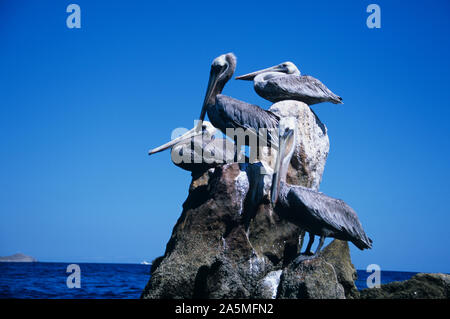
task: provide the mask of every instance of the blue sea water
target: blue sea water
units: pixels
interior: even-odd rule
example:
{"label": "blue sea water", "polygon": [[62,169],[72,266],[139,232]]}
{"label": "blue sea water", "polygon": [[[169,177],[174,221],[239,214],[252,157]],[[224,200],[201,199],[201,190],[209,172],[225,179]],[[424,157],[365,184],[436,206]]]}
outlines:
{"label": "blue sea water", "polygon": [[[150,277],[150,266],[137,264],[112,264],[90,263],[79,263],[81,274],[81,288],[67,288],[66,281],[70,273],[65,273],[69,263],[57,263],[37,262],[35,263],[0,263],[0,298],[59,298],[70,299],[74,298],[81,299],[130,299],[139,298]],[[381,283],[387,283],[393,281],[402,281],[411,278],[415,273],[409,272],[381,271]],[[370,274],[365,271],[358,270],[358,279],[355,283],[359,290],[366,288],[366,279]]]}
{"label": "blue sea water", "polygon": [[34,263],[0,263],[0,298],[40,298],[45,299],[49,298],[78,299],[128,299],[139,298],[150,277],[150,265],[129,264],[78,263],[80,268],[81,288],[68,288],[66,282],[68,276],[72,273],[66,273],[67,266],[71,263],[58,263],[36,262]]}
{"label": "blue sea water", "polygon": [[[409,279],[414,276],[418,272],[411,272],[391,271],[381,271],[380,278],[381,284],[384,284],[396,281],[404,281]],[[364,270],[357,270],[357,279],[355,282],[355,284],[358,289],[359,290],[367,288],[367,278],[373,273],[369,273]]]}

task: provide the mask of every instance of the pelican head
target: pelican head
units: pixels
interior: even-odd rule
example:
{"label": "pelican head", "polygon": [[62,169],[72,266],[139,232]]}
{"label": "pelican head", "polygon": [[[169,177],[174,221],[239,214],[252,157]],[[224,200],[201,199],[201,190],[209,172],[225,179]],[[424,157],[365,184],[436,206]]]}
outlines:
{"label": "pelican head", "polygon": [[273,177],[272,178],[271,197],[271,201],[274,206],[277,201],[281,181],[285,181],[290,161],[295,149],[296,141],[295,133],[296,123],[295,119],[291,117],[284,117],[280,119],[279,126],[279,148],[276,159]]}
{"label": "pelican head", "polygon": [[232,53],[228,53],[220,56],[214,59],[211,65],[211,68],[209,80],[206,93],[201,112],[199,125],[196,129],[200,130],[200,124],[204,119],[206,114],[207,106],[215,104],[216,95],[221,93],[226,83],[230,80],[234,73],[236,66],[236,56]]}
{"label": "pelican head", "polygon": [[211,123],[207,121],[203,121],[201,124],[201,128],[199,131],[197,126],[179,137],[174,139],[167,143],[160,146],[149,151],[149,155],[151,155],[163,151],[176,145],[177,144],[186,142],[191,140],[191,138],[202,135],[203,140],[210,140],[215,134],[217,130]]}
{"label": "pelican head", "polygon": [[279,64],[275,66],[250,73],[236,77],[235,79],[240,80],[253,80],[257,75],[270,72],[273,73],[278,73],[300,75],[300,72],[294,63],[288,61]]}

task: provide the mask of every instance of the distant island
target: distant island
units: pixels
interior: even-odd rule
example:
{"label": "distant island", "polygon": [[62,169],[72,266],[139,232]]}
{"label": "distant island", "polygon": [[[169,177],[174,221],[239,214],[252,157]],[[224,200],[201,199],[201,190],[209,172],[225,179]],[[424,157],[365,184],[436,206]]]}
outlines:
{"label": "distant island", "polygon": [[36,262],[38,261],[34,258],[21,253],[17,253],[10,256],[0,257],[0,262]]}

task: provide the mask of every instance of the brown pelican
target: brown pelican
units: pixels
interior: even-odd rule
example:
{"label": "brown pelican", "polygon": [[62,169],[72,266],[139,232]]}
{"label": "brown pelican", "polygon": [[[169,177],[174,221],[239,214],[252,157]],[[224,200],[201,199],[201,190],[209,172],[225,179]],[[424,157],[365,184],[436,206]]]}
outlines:
{"label": "brown pelican", "polygon": [[[305,252],[306,255],[311,255],[310,251],[314,240],[314,235],[320,236],[320,242],[313,256],[320,252],[326,237],[331,237],[346,241],[350,241],[361,250],[372,247],[372,240],[367,237],[355,211],[343,201],[328,196],[324,194],[305,187],[286,184],[286,177],[287,171],[296,143],[296,138],[294,133],[295,125],[295,121],[291,118],[281,118],[280,123],[279,150],[276,161],[272,184],[271,200],[275,208],[281,216],[292,221],[309,233],[310,239]],[[305,259],[299,256],[296,261]]]}
{"label": "brown pelican", "polygon": [[[171,157],[174,164],[185,170],[193,172],[203,172],[208,169],[223,164],[233,162],[235,154],[235,148],[233,143],[229,140],[221,138],[214,138],[217,130],[209,121],[203,121],[201,130],[197,130],[197,126],[181,136],[163,145],[148,151],[150,155],[172,148],[171,153]],[[238,152],[238,160],[242,160],[244,156],[243,152]]]}
{"label": "brown pelican", "polygon": [[307,75],[301,76],[300,72],[293,62],[285,62],[278,65],[258,71],[236,77],[239,80],[254,80],[254,88],[258,95],[272,102],[276,102],[284,100],[297,100],[305,103],[311,105],[323,102],[330,102],[336,104],[343,104],[342,98],[336,95],[327,88],[322,82],[315,78]]}
{"label": "brown pelican", "polygon": [[[276,129],[278,126],[279,117],[271,112],[263,109],[258,106],[241,101],[221,94],[225,85],[233,75],[236,67],[236,57],[231,52],[220,56],[213,60],[211,67],[210,76],[205,97],[200,116],[200,123],[204,119],[207,112],[209,119],[213,125],[234,140],[236,137],[229,129],[242,129],[248,133],[254,134],[263,139],[264,143],[272,142],[276,148],[278,136]],[[260,134],[261,129],[266,129],[267,135]],[[274,134],[271,134],[272,130]]]}

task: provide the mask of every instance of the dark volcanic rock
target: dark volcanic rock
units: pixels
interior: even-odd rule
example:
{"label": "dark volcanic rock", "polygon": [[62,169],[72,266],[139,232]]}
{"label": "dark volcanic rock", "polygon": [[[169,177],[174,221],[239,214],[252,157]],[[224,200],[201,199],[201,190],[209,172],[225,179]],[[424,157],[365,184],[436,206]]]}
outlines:
{"label": "dark volcanic rock", "polygon": [[244,194],[239,196],[235,181],[241,172],[237,163],[221,167],[212,172],[205,172],[209,175],[210,183],[205,184],[199,183],[199,185],[192,187],[188,197],[183,206],[183,211],[173,230],[172,235],[167,245],[165,254],[157,267],[153,271],[152,276],[143,294],[146,298],[192,298],[194,293],[195,279],[200,268],[206,266],[210,266],[217,255],[225,250],[226,238],[234,225],[238,224]]}
{"label": "dark volcanic rock", "polygon": [[237,265],[232,263],[226,256],[221,256],[216,258],[210,267],[205,266],[201,269],[199,271],[196,278],[196,286],[194,290],[194,298],[212,298],[216,299],[231,298],[248,298],[252,295],[247,288],[242,276],[240,275],[241,271]]}
{"label": "dark volcanic rock", "polygon": [[328,246],[324,248],[317,258],[310,260],[306,260],[297,265],[292,263],[282,271],[278,293],[278,298],[338,299],[351,298],[358,298],[359,294],[354,282],[357,277],[356,270],[351,261],[349,248],[347,242],[338,240],[333,240]]}
{"label": "dark volcanic rock", "polygon": [[408,280],[401,282],[394,282],[382,285],[378,288],[365,289],[360,292],[360,298],[363,299],[450,299],[450,275],[439,273],[432,274],[420,273]]}
{"label": "dark volcanic rock", "polygon": [[346,298],[354,299],[359,297],[359,293],[355,285],[355,281],[357,278],[357,273],[355,268],[351,261],[350,252],[349,246],[347,242],[335,239],[326,247],[321,251],[320,255],[322,258],[333,266],[336,272],[338,282],[343,286],[345,293]]}
{"label": "dark volcanic rock", "polygon": [[297,265],[293,263],[283,271],[280,281],[280,285],[278,289],[278,298],[320,299],[345,299],[344,287],[338,282],[337,274],[333,266],[322,258],[318,257],[313,259],[303,261]]}
{"label": "dark volcanic rock", "polygon": [[187,199],[183,206],[183,212],[175,226],[164,256],[155,260],[151,278],[142,296],[146,298],[240,298],[256,297],[258,281],[270,271],[282,265],[283,258],[290,255],[285,251],[291,249],[290,241],[298,237],[300,230],[297,226],[287,223],[272,212],[269,205],[261,205],[248,225],[248,237],[245,222],[248,218],[244,213],[244,200],[249,185],[244,165],[228,164],[205,173],[208,174],[207,184],[193,182]]}

